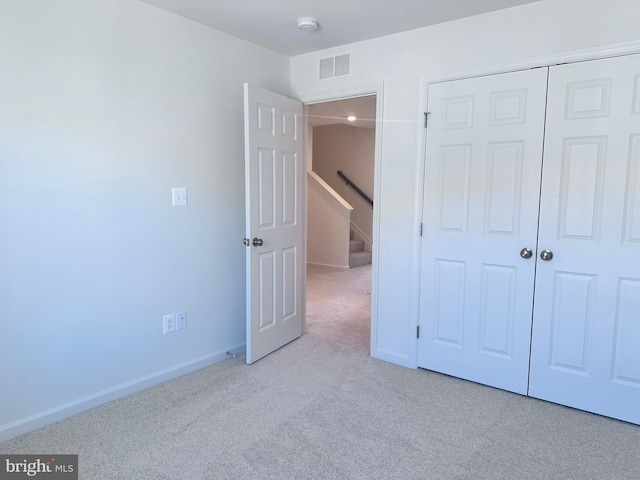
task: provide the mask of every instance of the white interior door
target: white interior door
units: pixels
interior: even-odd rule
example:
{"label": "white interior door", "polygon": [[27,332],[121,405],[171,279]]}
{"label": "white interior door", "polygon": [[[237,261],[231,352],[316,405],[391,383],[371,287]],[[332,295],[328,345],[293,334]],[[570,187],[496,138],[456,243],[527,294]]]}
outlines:
{"label": "white interior door", "polygon": [[546,136],[540,219],[539,249],[553,252],[553,259],[546,261],[538,259],[529,395],[640,424],[640,56],[629,56],[553,67],[550,71]]}
{"label": "white interior door", "polygon": [[[547,74],[547,68],[532,70],[429,85],[428,102],[430,112],[427,140],[421,280],[420,331],[418,366],[523,394],[527,392],[539,199]],[[523,258],[520,251],[528,247],[532,257]]]}
{"label": "white interior door", "polygon": [[306,172],[303,155],[302,104],[294,100],[245,83],[245,163],[246,193],[246,271],[247,291],[246,362],[252,363],[300,336],[305,313],[303,307],[304,277],[304,233],[303,216],[305,209],[305,194],[304,183]]}

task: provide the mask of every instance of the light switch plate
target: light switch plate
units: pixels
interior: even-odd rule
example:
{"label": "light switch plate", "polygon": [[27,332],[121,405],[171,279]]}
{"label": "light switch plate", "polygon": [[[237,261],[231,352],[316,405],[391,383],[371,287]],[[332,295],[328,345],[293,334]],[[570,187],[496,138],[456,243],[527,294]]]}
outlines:
{"label": "light switch plate", "polygon": [[187,206],[187,187],[172,187],[172,206]]}

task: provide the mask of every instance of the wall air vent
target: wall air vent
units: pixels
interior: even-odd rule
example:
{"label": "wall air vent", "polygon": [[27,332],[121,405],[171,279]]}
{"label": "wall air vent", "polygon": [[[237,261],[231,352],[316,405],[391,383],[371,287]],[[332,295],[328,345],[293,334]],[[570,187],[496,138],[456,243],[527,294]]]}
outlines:
{"label": "wall air vent", "polygon": [[347,54],[338,55],[333,57],[323,58],[319,60],[319,79],[323,80],[341,76],[346,76],[351,74],[351,54],[347,53]]}
{"label": "wall air vent", "polygon": [[335,77],[334,76],[334,57],[330,57],[328,58],[320,59],[319,64],[319,79],[321,80]]}

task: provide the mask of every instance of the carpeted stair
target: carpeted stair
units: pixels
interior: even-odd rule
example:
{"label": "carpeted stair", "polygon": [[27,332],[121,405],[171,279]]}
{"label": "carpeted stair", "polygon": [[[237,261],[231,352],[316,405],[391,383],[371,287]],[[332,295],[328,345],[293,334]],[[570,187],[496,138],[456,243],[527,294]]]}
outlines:
{"label": "carpeted stair", "polygon": [[349,247],[349,266],[352,268],[370,264],[372,263],[372,252],[364,250],[364,241],[360,240],[350,240]]}

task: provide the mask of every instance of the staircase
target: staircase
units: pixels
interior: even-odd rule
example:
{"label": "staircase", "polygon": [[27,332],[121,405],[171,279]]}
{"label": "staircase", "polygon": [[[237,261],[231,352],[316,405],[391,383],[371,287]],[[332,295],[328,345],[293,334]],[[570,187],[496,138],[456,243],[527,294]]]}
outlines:
{"label": "staircase", "polygon": [[350,268],[353,268],[365,265],[372,264],[372,252],[364,250],[364,241],[360,240],[350,240],[349,245],[349,264]]}

